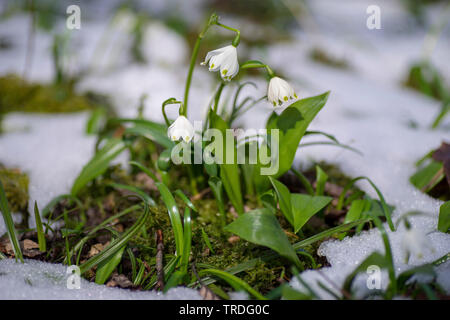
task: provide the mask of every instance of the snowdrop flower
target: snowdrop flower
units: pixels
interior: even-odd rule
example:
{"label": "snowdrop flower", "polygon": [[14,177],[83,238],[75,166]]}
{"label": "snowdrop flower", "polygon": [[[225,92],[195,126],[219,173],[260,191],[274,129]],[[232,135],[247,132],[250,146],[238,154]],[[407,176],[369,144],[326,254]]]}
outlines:
{"label": "snowdrop flower", "polygon": [[218,71],[220,68],[220,74],[223,80],[229,81],[238,73],[239,69],[239,65],[237,57],[237,50],[235,46],[231,45],[225,47],[208,52],[206,56],[205,61],[200,64],[205,65],[209,62],[209,71]]}
{"label": "snowdrop flower", "polygon": [[184,116],[180,115],[170,126],[168,129],[168,137],[173,141],[177,141],[181,138],[186,142],[190,142],[191,140],[194,136],[194,130],[193,126],[189,120]]}
{"label": "snowdrop flower", "polygon": [[426,249],[432,250],[432,247],[430,243],[425,234],[416,229],[411,228],[404,231],[401,241],[401,248],[405,251],[406,257],[406,263],[410,255],[414,255],[421,260]]}
{"label": "snowdrop flower", "polygon": [[280,78],[275,76],[276,77],[272,77],[269,83],[267,96],[269,101],[275,106],[278,104],[280,105],[284,102],[286,102],[290,99],[296,99],[297,96],[293,89],[288,82]]}

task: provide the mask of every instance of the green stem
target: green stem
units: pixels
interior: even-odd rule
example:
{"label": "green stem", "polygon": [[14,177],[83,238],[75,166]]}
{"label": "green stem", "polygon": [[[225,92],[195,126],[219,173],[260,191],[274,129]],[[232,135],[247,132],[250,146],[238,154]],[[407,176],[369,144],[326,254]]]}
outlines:
{"label": "green stem", "polygon": [[218,104],[219,104],[221,94],[226,84],[224,83],[226,82],[221,82],[221,83],[218,89],[215,97],[213,110],[216,115],[217,115]]}
{"label": "green stem", "polygon": [[212,14],[209,19],[201,33],[199,34],[195,43],[194,46],[190,62],[190,64],[186,81],[185,87],[184,98],[185,114],[187,114],[189,92],[191,84],[193,72],[195,67],[195,65],[199,50],[201,40],[202,40],[210,26],[213,24],[217,23],[217,19],[218,19],[217,15],[213,14]]}
{"label": "green stem", "polygon": [[239,45],[240,39],[240,30],[228,26],[220,23],[218,22],[216,22],[216,25],[224,28],[231,31],[235,32],[237,34],[232,43],[233,46],[236,47]]}

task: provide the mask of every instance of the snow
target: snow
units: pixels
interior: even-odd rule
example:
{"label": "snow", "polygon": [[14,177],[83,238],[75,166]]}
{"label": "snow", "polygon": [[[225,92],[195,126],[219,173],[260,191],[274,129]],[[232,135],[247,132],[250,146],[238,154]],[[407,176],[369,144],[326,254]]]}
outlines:
{"label": "snow", "polygon": [[[0,261],[0,299],[52,300],[71,299],[107,300],[182,300],[186,299],[193,300],[200,300],[201,296],[195,291],[187,288],[181,287],[169,289],[167,293],[163,294],[158,292],[150,291],[134,291],[126,289],[111,288],[104,285],[98,285],[81,278],[79,289],[73,288],[70,284],[67,272],[67,267],[60,264],[54,264],[46,263],[34,260],[26,260],[25,264],[17,263],[13,260],[8,259]],[[74,289],[67,289],[71,287]]]}
{"label": "snow", "polygon": [[[339,2],[322,0],[310,2],[312,15],[321,17],[318,21],[319,31],[294,32],[295,41],[276,43],[266,49],[254,49],[249,56],[265,61],[292,83],[301,98],[331,90],[329,101],[311,125],[310,130],[321,130],[334,135],[342,142],[362,151],[363,156],[336,147],[322,146],[303,148],[297,153],[296,164],[305,167],[316,161],[323,160],[337,165],[349,176],[367,175],[379,187],[389,204],[395,206],[393,221],[409,211],[418,210],[427,214],[409,218],[412,226],[426,233],[433,250],[426,251],[422,259],[413,256],[406,265],[401,244],[404,227],[400,226],[396,232],[388,231],[397,273],[417,265],[433,261],[450,251],[450,235],[436,231],[440,202],[418,191],[407,181],[415,169],[414,162],[445,140],[450,140],[448,117],[437,131],[428,129],[430,124],[439,111],[440,103],[400,86],[410,64],[422,58],[423,29],[410,30],[411,22],[396,1],[378,1],[382,11],[382,30],[368,31],[365,25],[367,1],[359,1],[357,7],[347,0]],[[116,57],[108,51],[102,59],[92,60],[95,47],[106,27],[107,21],[90,20],[82,25],[85,32],[75,33],[77,48],[74,60],[87,67],[92,62],[98,67],[81,82],[79,90],[91,89],[110,95],[119,115],[128,117],[135,116],[140,96],[147,93],[145,117],[162,122],[161,103],[169,97],[182,98],[189,54],[187,43],[183,38],[159,23],[152,21],[146,30],[144,38],[144,54],[150,63],[146,65],[132,65],[126,49]],[[54,196],[68,192],[80,169],[93,156],[95,137],[84,135],[87,112],[68,115],[30,115],[10,114],[3,120],[10,132],[0,135],[0,162],[10,167],[18,167],[30,176],[30,210],[35,200],[43,207]],[[81,290],[68,290],[65,286],[65,266],[28,260],[24,266],[9,261],[0,261],[0,281],[0,298],[135,299],[163,298],[152,292],[132,292],[128,290],[107,288],[83,281]],[[304,272],[300,275],[324,298],[332,297],[316,285],[318,280],[335,292],[334,286],[341,286],[347,275],[373,251],[385,252],[378,230],[374,229],[341,241],[333,240],[322,243],[318,253],[326,257],[331,267]],[[27,19],[21,15],[1,22],[0,35],[8,35],[13,39],[14,49],[0,52],[0,74],[13,71],[22,73],[26,41]],[[201,120],[214,87],[211,76],[206,68],[199,67],[195,70],[189,105],[189,119]],[[39,33],[29,80],[50,81],[53,71],[49,51],[51,39],[48,35]],[[344,57],[351,65],[351,70],[339,70],[310,61],[309,51],[316,46],[339,58]],[[262,128],[273,108],[268,103],[262,102],[237,122],[247,128]],[[443,75],[449,75],[448,54],[450,50],[450,37],[447,29],[442,35],[431,57]],[[436,268],[438,283],[450,293],[450,262]],[[197,298],[195,291],[181,288],[169,292],[165,298]],[[255,78],[258,89],[247,87],[244,92],[260,97],[265,94],[266,84]],[[364,276],[358,278],[355,285],[361,295],[367,290]],[[361,182],[357,185],[376,199],[376,194],[367,182]],[[129,42],[114,38],[110,46],[120,43],[129,46]],[[154,3],[156,12],[163,10],[162,0]],[[57,275],[59,281],[48,279],[46,273]],[[381,286],[386,287],[388,278],[384,272]],[[295,288],[302,288],[297,280],[290,282]],[[439,14],[439,6],[428,13]],[[315,137],[306,137],[303,142],[314,141]],[[4,231],[4,223],[0,220],[0,233]],[[170,118],[176,111],[170,108]],[[33,285],[25,284],[28,277]],[[124,163],[125,156],[117,161]],[[188,12],[186,18],[195,15]],[[17,290],[2,290],[13,287]]]}

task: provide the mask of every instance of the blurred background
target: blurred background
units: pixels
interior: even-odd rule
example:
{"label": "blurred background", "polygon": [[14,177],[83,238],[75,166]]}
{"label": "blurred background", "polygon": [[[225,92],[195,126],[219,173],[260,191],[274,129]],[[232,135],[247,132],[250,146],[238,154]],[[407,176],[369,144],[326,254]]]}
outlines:
{"label": "blurred background", "polygon": [[[311,129],[323,130],[363,152],[364,158],[333,147],[306,148],[302,153],[302,160],[327,160],[339,165],[349,175],[366,174],[400,198],[408,192],[392,184],[391,172],[397,172],[396,179],[406,182],[414,170],[414,162],[450,136],[449,110],[450,6],[448,1],[392,0],[303,0],[240,0],[56,1],[44,0],[12,1],[0,0],[0,133],[0,166],[19,168],[30,176],[30,202],[37,198],[42,205],[55,196],[69,190],[73,179],[93,154],[97,134],[103,119],[113,116],[134,117],[141,113],[145,118],[162,122],[161,103],[169,97],[182,98],[192,48],[199,32],[212,12],[217,13],[223,23],[241,30],[242,39],[238,49],[240,63],[252,59],[263,61],[292,84],[301,99],[331,90],[329,102],[312,124]],[[235,35],[231,32],[214,26],[207,34],[201,45],[190,96],[189,119],[202,120],[221,78],[199,65],[207,52],[229,44]],[[240,72],[226,89],[222,112],[227,113],[227,103],[240,82],[251,80],[256,86],[246,86],[242,97],[251,96],[257,99],[266,95],[267,81],[264,73],[252,70]],[[264,100],[235,123],[241,127],[262,128],[274,108]],[[80,29],[67,29],[67,19],[72,15],[66,11],[71,4],[80,7]],[[379,8],[380,29],[370,29],[367,24],[374,12],[367,9],[373,4]]]}
{"label": "blurred background", "polygon": [[[329,80],[317,76],[317,67],[326,68],[354,77],[364,78],[384,86],[409,88],[439,101],[444,101],[449,82],[450,28],[450,12],[448,1],[428,0],[369,1],[295,0],[232,0],[66,1],[37,0],[19,1],[0,0],[0,90],[11,90],[18,76],[31,83],[51,83],[65,86],[66,94],[91,91],[109,96],[114,111],[131,116],[136,113],[140,97],[147,93],[146,107],[147,116],[161,118],[152,109],[170,96],[181,96],[192,47],[199,32],[210,14],[215,11],[223,22],[241,30],[242,44],[239,48],[239,60],[258,59],[271,64],[282,76],[292,76],[300,91],[314,91],[322,86],[339,93],[339,79]],[[42,93],[30,101],[9,101],[5,98],[9,93],[1,91],[0,114],[12,111],[55,112],[83,110],[92,107],[90,101],[68,99],[62,104],[55,102],[52,92]],[[218,79],[202,69],[194,80],[193,100],[204,110],[210,96],[205,94],[217,85]],[[212,28],[202,44],[199,57],[203,58],[206,52],[229,43],[235,35],[221,28]],[[81,28],[70,30],[66,27],[67,9],[71,5],[79,5]],[[370,14],[366,10],[371,4],[380,8],[381,29],[368,29],[367,24]],[[251,76],[258,77],[264,74],[254,72]]]}

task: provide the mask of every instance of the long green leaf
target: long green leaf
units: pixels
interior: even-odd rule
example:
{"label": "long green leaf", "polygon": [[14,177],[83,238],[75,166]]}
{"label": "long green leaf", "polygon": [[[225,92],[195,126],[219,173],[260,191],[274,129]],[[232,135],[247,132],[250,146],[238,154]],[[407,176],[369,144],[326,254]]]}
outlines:
{"label": "long green leaf", "polygon": [[[70,252],[70,256],[73,256],[75,252],[79,251],[86,242],[100,230],[105,228],[109,225],[108,224],[117,219],[118,219],[123,216],[136,210],[141,208],[141,205],[134,205],[122,211],[117,214],[112,216],[105,220],[90,231],[89,230],[88,234],[84,237],[72,248]],[[63,262],[67,264],[67,259]]]}
{"label": "long green leaf", "polygon": [[387,268],[389,264],[385,256],[384,256],[378,252],[374,252],[366,258],[359,266],[355,268],[353,272],[348,275],[344,283],[343,288],[344,290],[349,291],[351,290],[351,287],[354,280],[357,275],[362,272],[366,272],[369,266],[374,265],[378,266],[380,269],[383,268]]}
{"label": "long green leaf", "polygon": [[189,208],[185,208],[184,219],[184,225],[183,250],[181,258],[181,270],[185,275],[187,272],[188,266],[191,249],[192,235],[192,224],[190,212]]}
{"label": "long green leaf", "polygon": [[[218,116],[211,110],[209,117],[211,125],[211,128],[215,128],[221,131],[224,139],[223,144],[223,150],[216,150],[222,154],[223,164],[219,164],[220,170],[220,177],[228,197],[235,208],[238,214],[243,215],[244,211],[241,188],[241,184],[239,172],[239,167],[237,163],[236,152],[236,147],[232,150],[226,150],[227,147],[226,142],[226,130],[229,129],[227,123],[223,119]],[[232,152],[234,153],[234,159],[233,163],[226,163],[227,153]]]}
{"label": "long green leaf", "polygon": [[122,258],[124,250],[126,246],[125,244],[123,247],[119,249],[116,253],[111,255],[106,259],[99,263],[96,272],[95,283],[100,284],[104,284],[105,282],[109,277],[120,262]]}
{"label": "long green leaf", "polygon": [[119,189],[127,190],[134,193],[138,195],[143,199],[151,206],[156,206],[156,204],[154,200],[146,193],[142,190],[136,187],[122,184],[114,183],[109,183],[108,185],[114,188]]}
{"label": "long green leaf", "polygon": [[328,179],[328,175],[319,167],[321,166],[316,165],[316,193],[314,193],[318,196],[322,196],[324,193],[325,184]]}
{"label": "long green leaf", "polygon": [[147,204],[145,204],[144,212],[135,223],[134,225],[125,232],[119,237],[115,239],[102,251],[98,254],[91,258],[80,266],[81,273],[83,273],[107,259],[118,252],[130,239],[140,231],[145,222],[149,215],[149,208]]}
{"label": "long green leaf", "polygon": [[91,181],[105,172],[108,167],[110,162],[123,151],[125,150],[126,146],[123,140],[118,138],[110,138],[106,143],[104,147],[97,152],[94,156],[83,168],[79,175],[76,179],[72,187],[71,192],[72,195],[77,195],[84,186]]}
{"label": "long green leaf", "polygon": [[154,173],[153,173],[147,168],[142,164],[136,161],[129,161],[129,164],[136,166],[138,168],[146,174],[154,181],[159,181],[159,180]]}
{"label": "long green leaf", "polygon": [[428,192],[436,186],[439,182],[445,178],[445,174],[443,168],[443,164],[432,159],[431,159],[429,164],[417,171],[414,175],[410,177],[410,182],[417,188],[423,192]]}
{"label": "long green leaf", "polygon": [[174,198],[172,194],[165,184],[157,181],[156,185],[161,194],[163,202],[164,202],[168,211],[169,216],[173,230],[174,234],[177,254],[177,256],[181,256],[183,253],[183,226],[181,220],[180,214]]}
{"label": "long green leaf", "polygon": [[301,266],[300,261],[288,239],[274,215],[266,208],[256,209],[246,213],[224,228],[224,230],[233,233],[250,242],[271,248],[282,256],[288,259],[296,265]]}
{"label": "long green leaf", "polygon": [[46,241],[42,223],[39,210],[37,204],[37,203],[35,200],[34,210],[36,225],[37,236],[38,238],[39,249],[41,252],[45,252],[46,250]]}
{"label": "long green leaf", "polygon": [[14,223],[11,211],[10,210],[3,185],[0,179],[0,210],[2,213],[3,218],[9,237],[11,243],[14,251],[15,258],[21,260],[19,261],[24,262],[22,253],[17,236],[17,234]]}
{"label": "long green leaf", "polygon": [[204,269],[199,272],[199,276],[201,276],[207,274],[211,274],[215,276],[220,278],[225,281],[236,290],[244,290],[246,291],[257,299],[262,300],[266,300],[266,298],[250,286],[244,281],[237,277],[227,272],[215,269]]}
{"label": "long green leaf", "polygon": [[342,209],[346,193],[357,181],[362,180],[367,180],[372,187],[376,192],[378,196],[382,206],[383,212],[385,216],[391,231],[395,231],[395,228],[391,218],[391,211],[385,200],[383,195],[376,185],[372,182],[372,180],[367,177],[363,176],[361,176],[353,179],[346,185],[340,195],[337,207],[338,211]]}
{"label": "long green leaf", "polygon": [[438,230],[445,233],[449,231],[450,227],[450,201],[448,201],[441,205],[439,215],[438,226]]}
{"label": "long green leaf", "polygon": [[112,121],[122,123],[131,123],[135,126],[126,129],[124,134],[132,134],[136,135],[141,136],[157,143],[166,148],[172,148],[175,144],[167,137],[167,126],[163,124],[156,123],[148,120],[140,119],[127,119],[124,118],[120,119],[115,119]]}
{"label": "long green leaf", "polygon": [[370,210],[371,205],[371,201],[367,199],[357,199],[352,202],[352,203],[349,210],[346,215],[345,218],[344,223],[348,223],[356,220],[360,218],[362,213]]}

